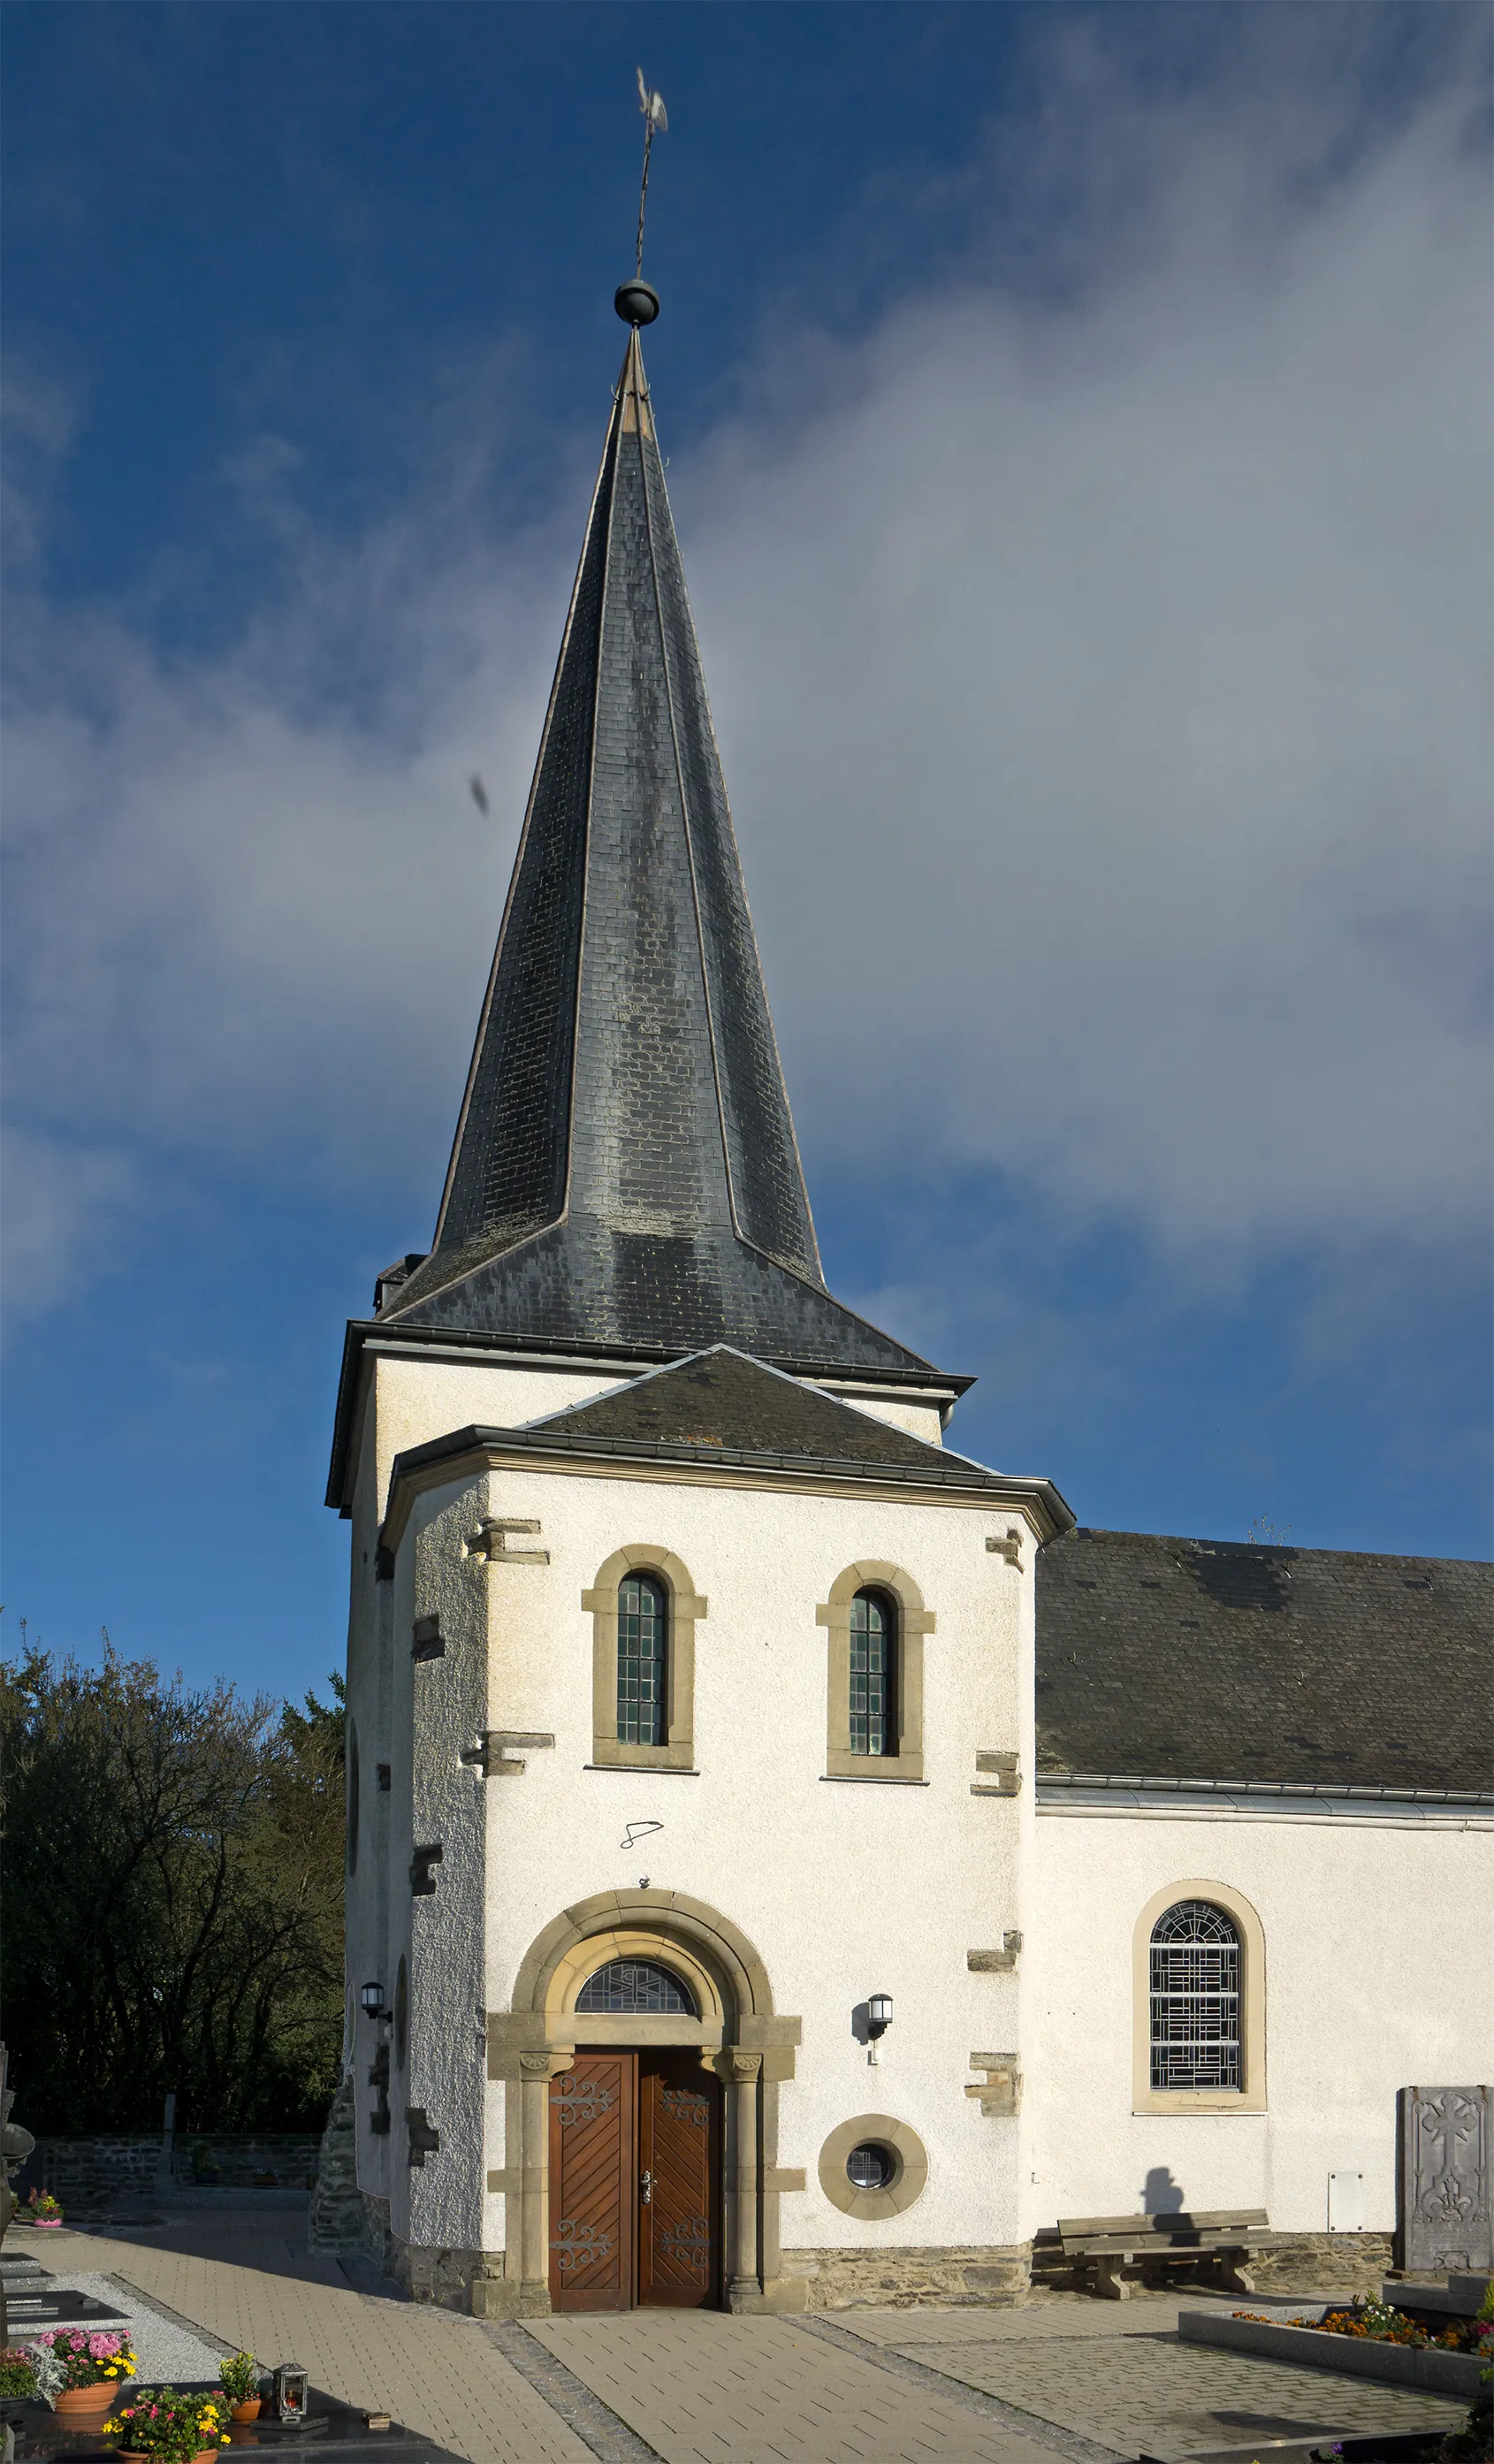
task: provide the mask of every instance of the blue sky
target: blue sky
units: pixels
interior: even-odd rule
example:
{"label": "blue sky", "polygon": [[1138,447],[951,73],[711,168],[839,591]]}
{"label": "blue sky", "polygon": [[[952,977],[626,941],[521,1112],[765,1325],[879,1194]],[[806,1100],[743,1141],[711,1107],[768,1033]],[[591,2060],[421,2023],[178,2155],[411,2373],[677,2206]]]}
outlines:
{"label": "blue sky", "polygon": [[56,1649],[121,1649],[295,1692],[341,1656],[346,1529],[320,1506],[341,1330],[388,1257],[427,1243],[622,339],[610,294],[631,261],[641,62],[671,113],[655,157],[647,266],[666,300],[648,355],[753,906],[832,1287],[978,1384],[952,1436],[990,1463],[1054,1476],[1085,1523],[1241,1538],[1263,1518],[1301,1544],[1485,1555],[1489,1542],[1487,35],[1477,9],[981,6],[51,6],[7,10],[8,1045],[7,1616]]}

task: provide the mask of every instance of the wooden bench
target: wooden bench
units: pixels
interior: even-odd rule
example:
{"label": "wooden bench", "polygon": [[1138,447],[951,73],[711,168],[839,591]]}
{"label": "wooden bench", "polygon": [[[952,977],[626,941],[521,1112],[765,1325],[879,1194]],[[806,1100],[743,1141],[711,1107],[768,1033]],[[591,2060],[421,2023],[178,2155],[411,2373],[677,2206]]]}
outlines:
{"label": "wooden bench", "polygon": [[1129,2299],[1131,2288],[1122,2277],[1122,2267],[1146,2267],[1163,2262],[1189,2264],[1207,2273],[1207,2280],[1238,2293],[1252,2294],[1256,2287],[1243,2263],[1265,2238],[1267,2211],[1239,2210],[1194,2214],[1185,2212],[1059,2220],[1058,2233],[1065,2259],[1092,2277],[1091,2290],[1106,2299]]}

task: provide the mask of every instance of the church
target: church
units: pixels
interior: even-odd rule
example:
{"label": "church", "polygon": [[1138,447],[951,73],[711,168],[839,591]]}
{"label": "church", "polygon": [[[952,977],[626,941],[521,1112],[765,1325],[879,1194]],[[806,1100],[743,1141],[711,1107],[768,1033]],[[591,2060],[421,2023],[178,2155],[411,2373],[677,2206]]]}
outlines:
{"label": "church", "polygon": [[418,2296],[491,2318],[660,2305],[781,2313],[885,2302],[1021,2300],[1066,2217],[1249,2211],[1264,2221],[1262,2281],[1377,2282],[1396,2219],[1396,2093],[1414,2082],[1487,2079],[1494,2027],[1489,1569],[1481,1565],[1092,1529],[1051,1477],[988,1468],[950,1441],[967,1377],[939,1369],[837,1301],[825,1283],[743,884],[641,350],[658,300],[641,280],[618,294],[626,343],[431,1246],[391,1264],[346,1339],[327,1502],[350,1522],[345,2090],[365,2245]]}

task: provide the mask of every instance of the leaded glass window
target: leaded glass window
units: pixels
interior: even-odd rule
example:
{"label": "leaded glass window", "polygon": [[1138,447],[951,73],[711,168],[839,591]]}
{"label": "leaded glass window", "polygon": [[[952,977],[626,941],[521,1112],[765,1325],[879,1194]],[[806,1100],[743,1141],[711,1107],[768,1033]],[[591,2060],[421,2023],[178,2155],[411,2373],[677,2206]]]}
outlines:
{"label": "leaded glass window", "polygon": [[667,1595],[662,1582],[648,1574],[631,1575],[619,1586],[617,1657],[617,1736],[620,1742],[658,1747],[666,1742],[665,1697],[667,1639]]}
{"label": "leaded glass window", "polygon": [[619,1959],[605,1965],[585,1981],[575,2007],[579,2013],[645,2013],[698,2017],[695,2002],[682,1980],[667,1969],[652,1961]]}
{"label": "leaded glass window", "polygon": [[886,1594],[866,1589],[853,1595],[850,1617],[849,1687],[849,1751],[871,1756],[896,1755],[897,1748],[894,1703],[896,1649],[895,1607]]}
{"label": "leaded glass window", "polygon": [[863,2142],[852,2148],[846,2162],[847,2177],[854,2188],[864,2189],[883,2189],[890,2184],[896,2168],[891,2152],[880,2143]]}
{"label": "leaded glass window", "polygon": [[1160,1917],[1152,1933],[1150,1955],[1151,2082],[1153,2089],[1241,2090],[1242,2083],[1241,2046],[1241,1943],[1234,1925],[1222,1911],[1206,1902],[1193,1900],[1175,1904]]}

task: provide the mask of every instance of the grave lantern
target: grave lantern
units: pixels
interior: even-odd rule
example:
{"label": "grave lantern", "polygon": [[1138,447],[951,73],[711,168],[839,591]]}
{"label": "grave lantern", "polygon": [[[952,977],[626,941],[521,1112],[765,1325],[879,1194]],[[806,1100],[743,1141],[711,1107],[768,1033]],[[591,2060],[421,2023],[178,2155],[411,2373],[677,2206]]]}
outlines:
{"label": "grave lantern", "polygon": [[290,2362],[276,2367],[273,2376],[273,2400],[275,2418],[282,2424],[299,2426],[305,2422],[308,2409],[309,2372],[296,2362]]}

